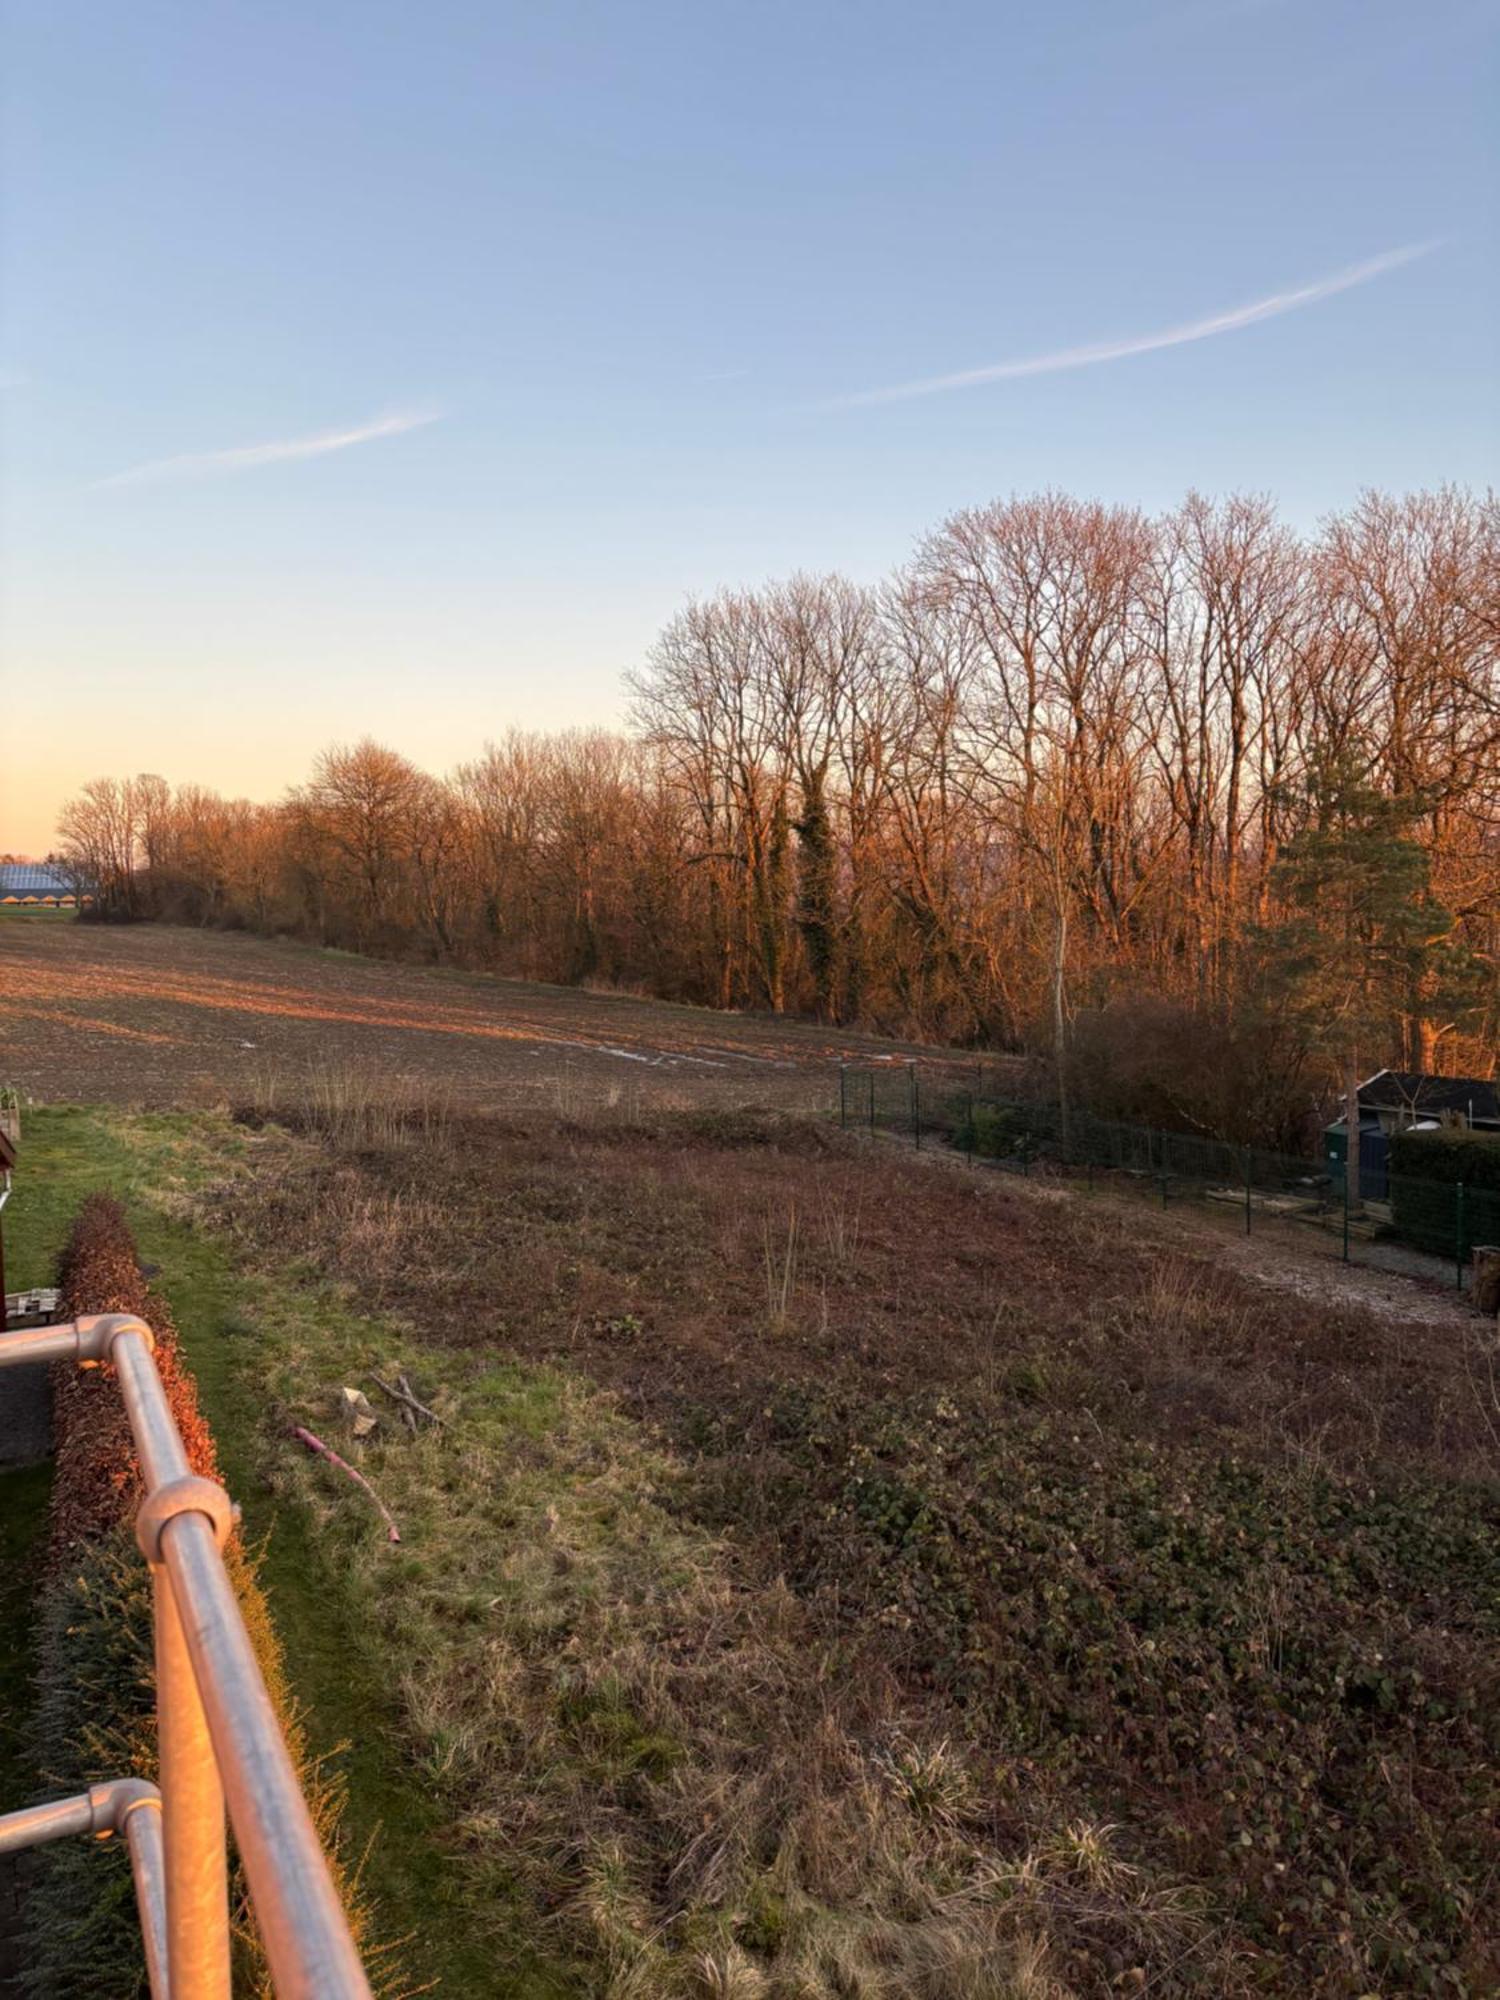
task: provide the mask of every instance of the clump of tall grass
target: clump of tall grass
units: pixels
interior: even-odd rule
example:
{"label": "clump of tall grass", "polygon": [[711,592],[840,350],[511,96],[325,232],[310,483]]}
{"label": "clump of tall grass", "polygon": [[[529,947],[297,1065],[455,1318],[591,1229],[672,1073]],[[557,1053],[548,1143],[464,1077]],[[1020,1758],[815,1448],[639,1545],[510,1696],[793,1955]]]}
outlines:
{"label": "clump of tall grass", "polygon": [[276,1071],[262,1071],[254,1078],[247,1108],[261,1118],[272,1118],[314,1131],[337,1147],[355,1150],[412,1146],[443,1138],[454,1116],[451,1096],[420,1078],[348,1065],[327,1065],[295,1077]]}
{"label": "clump of tall grass", "polygon": [[799,1257],[799,1218],[794,1202],[788,1208],[784,1229],[778,1229],[769,1214],[764,1218],[762,1234],[762,1261],[766,1292],[768,1322],[772,1331],[779,1333],[788,1327],[797,1278]]}

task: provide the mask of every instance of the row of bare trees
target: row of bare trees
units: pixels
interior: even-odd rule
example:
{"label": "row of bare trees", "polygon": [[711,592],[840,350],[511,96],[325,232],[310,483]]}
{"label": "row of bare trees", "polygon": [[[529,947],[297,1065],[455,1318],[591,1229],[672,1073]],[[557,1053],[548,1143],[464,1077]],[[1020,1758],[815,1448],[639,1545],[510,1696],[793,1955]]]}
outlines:
{"label": "row of bare trees", "polygon": [[507,736],[442,781],[370,741],[322,755],[310,781],[273,806],[234,802],[151,778],[91,784],[63,815],[63,850],[122,912],[255,927],[554,979],[619,981],[718,1005],[800,1010],[1015,1046],[1039,1035],[1060,1046],[1077,1011],[1147,990],[1204,1013],[1235,1011],[1264,978],[1262,942],[1279,914],[1281,856],[1322,807],[1310,774],[1337,767],[1401,809],[1426,858],[1433,953],[1459,946],[1489,979],[1452,1019],[1415,990],[1393,1000],[1389,1052],[1417,1067],[1494,1048],[1500,935],[1500,508],[1447,489],[1399,498],[1370,494],[1307,541],[1258,498],[1190,499],[1166,519],[1046,493],[955,514],[883,587],[818,576],[691,603],[670,622],[632,683],[635,732]]}

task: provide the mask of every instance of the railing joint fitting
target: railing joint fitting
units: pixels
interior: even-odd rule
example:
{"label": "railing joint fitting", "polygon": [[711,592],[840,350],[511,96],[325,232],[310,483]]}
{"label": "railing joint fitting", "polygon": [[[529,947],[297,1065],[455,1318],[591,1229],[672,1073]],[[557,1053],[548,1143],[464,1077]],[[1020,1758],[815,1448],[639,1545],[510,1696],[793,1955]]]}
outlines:
{"label": "railing joint fitting", "polygon": [[112,1780],[90,1787],[88,1797],[93,1817],[92,1830],[96,1838],[105,1839],[113,1835],[124,1835],[129,1817],[142,1808],[161,1812],[162,1800],[158,1786],[139,1777]]}
{"label": "railing joint fitting", "polygon": [[121,1313],[81,1315],[72,1322],[76,1343],[76,1359],[80,1365],[96,1364],[110,1360],[114,1342],[125,1333],[140,1335],[150,1351],[155,1352],[156,1342],[154,1333],[147,1323],[133,1314]]}
{"label": "railing joint fitting", "polygon": [[191,1474],[159,1485],[144,1497],[136,1515],[135,1530],[138,1546],[148,1562],[155,1567],[162,1562],[161,1537],[167,1523],[180,1514],[192,1512],[206,1516],[213,1528],[217,1545],[222,1550],[235,1528],[238,1512],[224,1488],[215,1481]]}

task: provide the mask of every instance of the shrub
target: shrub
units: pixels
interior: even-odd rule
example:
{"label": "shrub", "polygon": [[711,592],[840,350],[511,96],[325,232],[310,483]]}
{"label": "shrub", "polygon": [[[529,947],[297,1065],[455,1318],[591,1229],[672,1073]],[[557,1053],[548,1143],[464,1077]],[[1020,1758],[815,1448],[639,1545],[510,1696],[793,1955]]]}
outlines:
{"label": "shrub", "polygon": [[1392,1135],[1390,1150],[1390,1188],[1395,1234],[1442,1257],[1464,1256],[1474,1243],[1500,1241],[1500,1138],[1461,1127],[1446,1127],[1431,1131],[1404,1130]]}
{"label": "shrub", "polygon": [[1500,1190],[1500,1136],[1455,1126],[1426,1131],[1407,1129],[1392,1134],[1390,1145],[1390,1166],[1395,1173],[1424,1179],[1464,1184],[1466,1188]]}
{"label": "shrub", "polygon": [[1069,1044],[1069,1073],[1074,1099],[1102,1118],[1150,1125],[1168,1131],[1216,1134],[1236,1144],[1251,1143],[1290,1153],[1302,1152],[1313,1138],[1308,1052],[1305,1042],[1276,1012],[1252,1001],[1237,1010],[1200,1006],[1150,991],[1120,996],[1099,1009],[1081,1009],[1071,1029]]}
{"label": "shrub", "polygon": [[[88,1370],[59,1365],[52,1378],[56,1467],[51,1510],[49,1560],[53,1569],[70,1560],[75,1545],[99,1537],[132,1513],[140,1490],[140,1477],[128,1421],[112,1367]],[[219,1476],[212,1440],[198,1408],[195,1387],[182,1365],[169,1307],[142,1273],[123,1209],[111,1198],[97,1193],[84,1202],[59,1260],[60,1310],[69,1317],[98,1312],[129,1312],[147,1321],[156,1337],[156,1362],[194,1474],[215,1479]]]}
{"label": "shrub", "polygon": [[955,1145],[983,1156],[1028,1162],[1037,1158],[1051,1129],[1051,1116],[1044,1108],[1013,1104],[994,1104],[975,1102],[955,1134]]}

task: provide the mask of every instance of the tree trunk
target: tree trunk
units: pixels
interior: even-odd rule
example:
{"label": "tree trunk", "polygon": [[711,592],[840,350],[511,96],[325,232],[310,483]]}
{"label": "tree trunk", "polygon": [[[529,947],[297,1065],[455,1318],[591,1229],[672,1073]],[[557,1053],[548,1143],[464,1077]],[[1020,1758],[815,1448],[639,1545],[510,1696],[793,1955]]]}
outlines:
{"label": "tree trunk", "polygon": [[1060,1123],[1060,1135],[1064,1161],[1070,1153],[1070,1110],[1066,1032],[1066,1000],[1065,977],[1067,933],[1067,914],[1065,900],[1060,892],[1057,903],[1052,987],[1055,1049]]}
{"label": "tree trunk", "polygon": [[1357,1211],[1361,1205],[1361,1176],[1357,1054],[1351,1050],[1347,1060],[1345,1099],[1346,1145],[1346,1201],[1350,1211]]}

